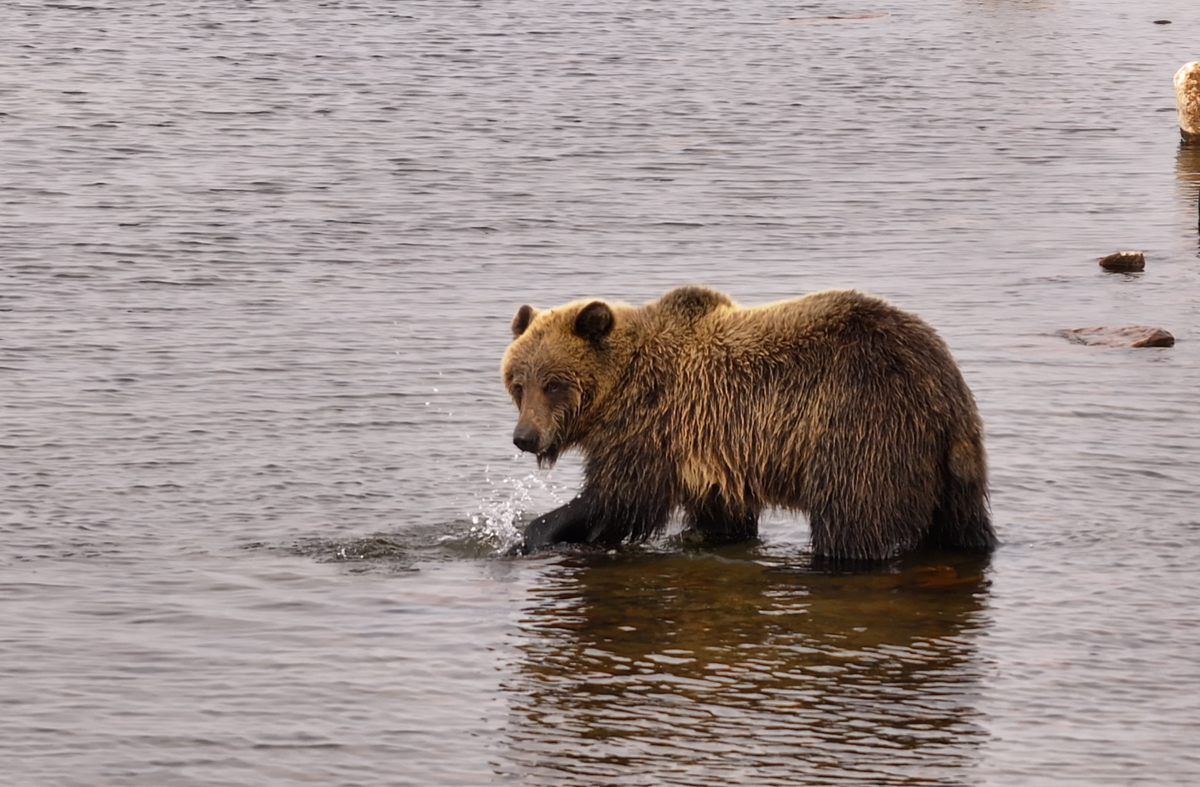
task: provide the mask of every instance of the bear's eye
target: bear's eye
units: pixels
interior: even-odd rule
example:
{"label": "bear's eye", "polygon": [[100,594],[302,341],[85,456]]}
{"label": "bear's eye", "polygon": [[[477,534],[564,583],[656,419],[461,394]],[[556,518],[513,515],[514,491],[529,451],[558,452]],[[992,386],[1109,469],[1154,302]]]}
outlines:
{"label": "bear's eye", "polygon": [[543,390],[545,395],[550,396],[559,396],[566,392],[566,384],[558,380],[554,380],[549,382],[545,385]]}
{"label": "bear's eye", "polygon": [[523,389],[521,385],[517,384],[512,386],[511,390],[511,394],[516,402],[519,404],[522,398],[523,393]]}

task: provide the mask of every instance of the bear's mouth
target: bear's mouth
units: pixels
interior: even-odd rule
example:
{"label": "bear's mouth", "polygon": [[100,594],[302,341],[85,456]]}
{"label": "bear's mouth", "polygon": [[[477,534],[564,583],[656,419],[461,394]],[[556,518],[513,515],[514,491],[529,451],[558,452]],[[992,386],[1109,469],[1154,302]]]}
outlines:
{"label": "bear's mouth", "polygon": [[557,461],[560,451],[558,445],[552,445],[536,455],[536,459],[539,469],[552,469]]}

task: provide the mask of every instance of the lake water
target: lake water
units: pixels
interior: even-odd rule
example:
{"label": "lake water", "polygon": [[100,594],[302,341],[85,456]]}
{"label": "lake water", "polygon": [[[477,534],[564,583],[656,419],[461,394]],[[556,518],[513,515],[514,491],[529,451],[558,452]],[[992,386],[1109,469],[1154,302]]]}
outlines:
{"label": "lake water", "polygon": [[[25,785],[1126,785],[1200,782],[1200,268],[1196,207],[1200,153],[1179,147],[1171,75],[1200,54],[1200,6],[1193,0],[880,0],[612,2],[112,2],[12,2],[0,11],[0,784]],[[522,522],[573,495],[578,461],[543,474],[509,442],[516,416],[497,375],[514,310],[594,296],[639,303],[686,282],[710,283],[749,305],[830,287],[864,288],[925,316],[946,337],[977,397],[987,428],[999,549],[988,562],[925,556],[856,575],[812,571],[802,518],[774,515],[757,544],[705,551],[671,536],[634,549],[503,557]],[[1067,343],[1062,328],[1159,324],[1179,340],[1172,349],[1104,349]],[[1128,247],[1146,252],[1143,275],[1103,274],[1095,258]]]}

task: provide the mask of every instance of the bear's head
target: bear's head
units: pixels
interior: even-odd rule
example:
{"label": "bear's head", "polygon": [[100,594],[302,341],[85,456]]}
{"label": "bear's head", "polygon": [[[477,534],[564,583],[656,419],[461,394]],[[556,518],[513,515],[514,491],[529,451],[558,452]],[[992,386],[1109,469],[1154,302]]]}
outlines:
{"label": "bear's head", "polygon": [[612,337],[619,316],[606,302],[596,300],[578,302],[540,312],[525,304],[518,310],[512,322],[513,339],[503,359],[501,370],[504,383],[520,413],[512,440],[519,449],[536,455],[539,466],[552,466],[562,452],[583,436],[597,405],[612,387],[614,370]]}

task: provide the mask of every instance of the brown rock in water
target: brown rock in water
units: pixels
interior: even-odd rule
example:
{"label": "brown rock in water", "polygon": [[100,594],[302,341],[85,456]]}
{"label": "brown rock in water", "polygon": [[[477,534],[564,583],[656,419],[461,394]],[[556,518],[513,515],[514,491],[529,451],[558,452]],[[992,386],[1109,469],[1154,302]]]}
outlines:
{"label": "brown rock in water", "polygon": [[875,19],[887,17],[891,14],[887,12],[869,12],[849,15],[800,16],[787,17],[787,21],[803,24],[816,24],[828,22],[854,21]]}
{"label": "brown rock in water", "polygon": [[1176,93],[1178,121],[1182,138],[1188,142],[1200,142],[1200,61],[1193,61],[1182,66],[1174,76],[1174,85]]}
{"label": "brown rock in water", "polygon": [[1092,346],[1115,347],[1172,347],[1176,341],[1170,333],[1160,327],[1142,326],[1111,327],[1088,327],[1064,330],[1062,334],[1072,342]]}
{"label": "brown rock in water", "polygon": [[1100,266],[1109,271],[1120,272],[1134,272],[1143,271],[1145,267],[1144,253],[1138,251],[1120,251],[1106,256],[1099,259]]}

